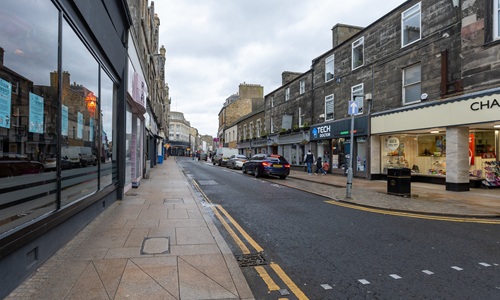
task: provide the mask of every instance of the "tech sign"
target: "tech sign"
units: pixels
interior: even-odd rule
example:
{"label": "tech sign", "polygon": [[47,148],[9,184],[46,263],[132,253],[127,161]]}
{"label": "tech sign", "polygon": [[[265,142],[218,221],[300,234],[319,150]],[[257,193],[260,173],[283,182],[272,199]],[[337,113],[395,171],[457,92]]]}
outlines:
{"label": "tech sign", "polygon": [[329,125],[318,126],[313,128],[312,128],[311,132],[314,139],[323,139],[332,138],[332,128],[331,124]]}

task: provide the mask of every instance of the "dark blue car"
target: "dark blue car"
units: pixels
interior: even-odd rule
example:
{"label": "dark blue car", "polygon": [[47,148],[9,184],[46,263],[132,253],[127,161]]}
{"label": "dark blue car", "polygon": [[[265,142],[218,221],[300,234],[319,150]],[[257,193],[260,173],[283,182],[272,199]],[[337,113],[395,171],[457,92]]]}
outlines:
{"label": "dark blue car", "polygon": [[254,175],[255,177],[259,177],[265,175],[279,176],[279,178],[284,179],[289,175],[290,171],[290,165],[285,158],[279,155],[269,154],[257,154],[252,156],[249,161],[245,162],[242,167],[242,172],[245,174],[249,173]]}

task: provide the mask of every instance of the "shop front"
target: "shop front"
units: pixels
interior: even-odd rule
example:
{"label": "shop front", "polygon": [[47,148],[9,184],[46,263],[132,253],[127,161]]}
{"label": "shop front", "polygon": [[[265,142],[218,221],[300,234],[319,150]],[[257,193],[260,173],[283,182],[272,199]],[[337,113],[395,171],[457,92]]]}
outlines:
{"label": "shop front", "polygon": [[310,127],[310,141],[316,143],[316,148],[315,155],[321,154],[324,162],[329,163],[331,173],[336,174],[345,174],[349,166],[350,147],[353,145],[353,176],[364,178],[368,176],[367,169],[369,159],[368,154],[368,116],[359,116],[354,118],[354,128],[353,133],[354,143],[351,143],[351,119],[346,119],[318,124]]}
{"label": "shop front", "polygon": [[371,179],[379,179],[384,178],[389,168],[407,167],[412,170],[412,181],[445,184],[446,190],[455,191],[468,191],[472,188],[483,187],[491,188],[500,186],[498,168],[500,117],[499,91],[482,92],[444,101],[429,103],[422,103],[416,106],[382,113],[373,113],[371,121]]}

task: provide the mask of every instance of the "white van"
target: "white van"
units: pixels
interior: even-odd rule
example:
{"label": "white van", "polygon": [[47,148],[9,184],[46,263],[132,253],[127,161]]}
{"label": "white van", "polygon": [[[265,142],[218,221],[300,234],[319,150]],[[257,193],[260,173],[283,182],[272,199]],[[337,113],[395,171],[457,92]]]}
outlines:
{"label": "white van", "polygon": [[88,165],[96,165],[97,161],[96,156],[92,153],[92,149],[90,147],[72,146],[61,147],[61,154],[62,158],[68,161],[72,167],[76,167],[80,166],[84,167]]}
{"label": "white van", "polygon": [[212,161],[213,165],[225,166],[227,161],[228,160],[230,156],[239,154],[237,149],[224,147],[222,148],[217,148],[212,158]]}

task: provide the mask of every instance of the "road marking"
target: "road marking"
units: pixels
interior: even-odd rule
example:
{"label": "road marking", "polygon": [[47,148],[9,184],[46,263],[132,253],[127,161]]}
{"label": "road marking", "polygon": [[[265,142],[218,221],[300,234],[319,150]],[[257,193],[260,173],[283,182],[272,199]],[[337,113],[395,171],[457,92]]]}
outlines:
{"label": "road marking", "polygon": [[492,265],[483,262],[482,263],[478,263],[481,265],[486,267],[490,267]]}
{"label": "road marking", "polygon": [[434,273],[432,271],[426,270],[422,270],[422,272],[428,275],[433,275]]}
{"label": "road marking", "polygon": [[236,222],[222,206],[218,205],[217,206],[223,213],[231,222],[238,230],[243,236],[254,248],[257,252],[261,252],[264,250],[263,249],[247,232]]}
{"label": "road marking", "polygon": [[462,271],[463,269],[457,266],[453,266],[450,268],[457,270],[458,271]]}
{"label": "road marking", "polygon": [[217,205],[211,207],[212,210],[219,220],[223,225],[234,240],[238,246],[239,246],[243,253],[244,254],[250,254],[249,250],[243,242],[225,220],[221,214],[216,210],[221,206]]}
{"label": "road marking", "polygon": [[275,272],[291,290],[299,300],[304,300],[309,299],[286,274],[279,265],[275,263],[271,263],[270,265],[271,267]]}
{"label": "road marking", "polygon": [[362,206],[333,200],[328,200],[324,202],[331,204],[344,207],[370,212],[389,215],[407,217],[423,219],[444,221],[457,222],[471,223],[494,224],[500,224],[500,220],[496,219],[480,218],[470,218],[452,217],[423,214],[403,212],[393,211],[367,207]]}
{"label": "road marking", "polygon": [[265,267],[259,266],[254,267],[259,274],[259,275],[267,285],[270,292],[272,291],[276,291],[280,290],[279,286],[275,283],[264,268]]}
{"label": "road marking", "polygon": [[326,290],[334,289],[329,285],[327,284],[321,284],[321,288],[322,287]]}
{"label": "road marking", "polygon": [[391,277],[395,279],[400,279],[403,277],[398,276],[400,275],[394,274],[390,274]]}
{"label": "road marking", "polygon": [[364,279],[360,279],[358,280],[361,284],[365,285],[370,284],[370,282]]}

